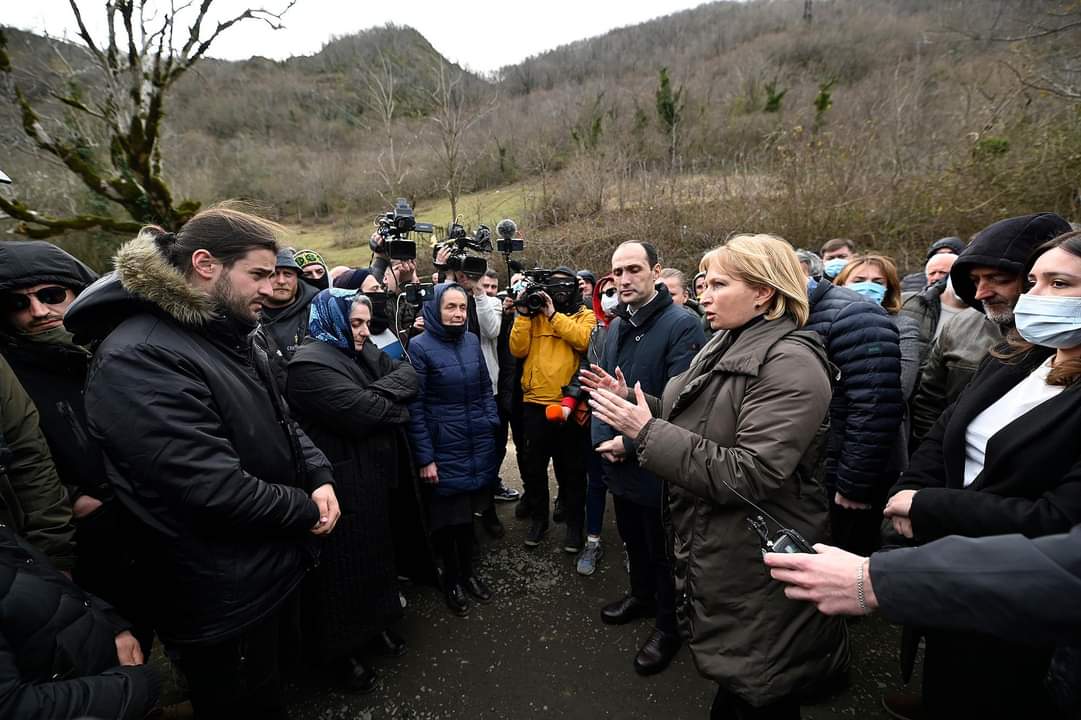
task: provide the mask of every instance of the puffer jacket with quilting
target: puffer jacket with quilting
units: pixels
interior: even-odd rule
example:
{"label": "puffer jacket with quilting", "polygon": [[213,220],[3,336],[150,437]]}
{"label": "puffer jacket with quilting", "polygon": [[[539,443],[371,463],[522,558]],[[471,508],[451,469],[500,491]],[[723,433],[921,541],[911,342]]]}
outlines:
{"label": "puffer jacket with quilting", "polygon": [[809,293],[811,313],[805,329],[820,334],[829,358],[840,371],[840,381],[835,387],[830,409],[831,426],[825,468],[826,485],[853,501],[866,502],[882,499],[897,475],[885,471],[890,466],[905,410],[901,384],[901,356],[897,326],[885,310],[854,292],[822,280]]}

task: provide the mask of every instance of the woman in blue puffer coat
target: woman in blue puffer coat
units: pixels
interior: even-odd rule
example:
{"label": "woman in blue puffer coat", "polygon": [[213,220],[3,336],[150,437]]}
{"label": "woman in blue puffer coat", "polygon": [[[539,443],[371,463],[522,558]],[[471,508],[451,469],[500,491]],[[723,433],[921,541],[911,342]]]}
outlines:
{"label": "woman in blue puffer coat", "polygon": [[468,300],[466,291],[456,283],[437,284],[430,300],[423,305],[424,332],[410,343],[409,356],[418,377],[419,393],[410,405],[409,431],[416,465],[429,490],[427,497],[433,545],[443,561],[443,584],[447,606],[458,616],[468,615],[470,607],[466,592],[482,604],[490,601],[492,593],[472,569],[473,512],[483,510],[489,499],[489,488],[497,479],[496,437],[500,423],[489,376],[477,336],[466,331]]}

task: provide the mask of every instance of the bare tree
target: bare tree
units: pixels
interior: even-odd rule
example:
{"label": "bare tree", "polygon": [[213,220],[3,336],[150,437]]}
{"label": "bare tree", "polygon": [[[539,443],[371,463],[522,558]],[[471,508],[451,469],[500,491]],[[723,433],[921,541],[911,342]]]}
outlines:
{"label": "bare tree", "polygon": [[[70,230],[96,228],[118,232],[132,232],[148,221],[179,228],[199,207],[193,200],[175,201],[163,174],[160,142],[166,97],[171,87],[206,54],[213,43],[231,27],[246,20],[262,21],[273,29],[281,29],[281,18],[297,0],[289,0],[282,10],[249,9],[216,23],[212,30],[203,26],[214,0],[191,0],[181,5],[172,0],[161,10],[148,0],[107,0],[98,6],[106,13],[107,38],[95,38],[87,28],[79,2],[69,0],[83,46],[78,49],[90,70],[91,81],[86,82],[71,67],[61,79],[52,82],[27,70],[19,71],[13,65],[5,37],[0,32],[0,64],[5,94],[10,96],[20,113],[23,132],[43,156],[60,163],[83,183],[89,191],[119,208],[126,217],[119,218],[107,213],[52,217],[36,211],[24,202],[0,196],[0,209],[18,221],[16,232],[34,238],[54,236]],[[66,114],[51,116],[33,101],[25,85],[44,85],[53,109],[58,102]]]}
{"label": "bare tree", "polygon": [[1081,100],[1081,5],[1075,2],[999,0],[992,9],[985,2],[961,4],[949,29],[976,41],[1002,44],[1010,50],[1001,61],[1025,86],[1071,100]]}
{"label": "bare tree", "polygon": [[498,98],[494,93],[488,101],[471,97],[465,83],[465,73],[458,69],[449,67],[440,56],[433,66],[434,87],[432,91],[433,109],[430,118],[437,127],[439,138],[439,153],[443,172],[444,188],[451,205],[452,222],[457,216],[457,205],[465,177],[467,162],[462,144],[466,134],[474,125],[495,108]]}
{"label": "bare tree", "polygon": [[394,120],[397,109],[396,86],[394,67],[380,50],[378,67],[368,70],[365,76],[368,91],[369,103],[376,114],[382,127],[385,144],[378,154],[376,171],[386,189],[378,192],[385,203],[391,203],[397,198],[402,196],[402,187],[408,172],[401,154],[396,148],[394,133]]}

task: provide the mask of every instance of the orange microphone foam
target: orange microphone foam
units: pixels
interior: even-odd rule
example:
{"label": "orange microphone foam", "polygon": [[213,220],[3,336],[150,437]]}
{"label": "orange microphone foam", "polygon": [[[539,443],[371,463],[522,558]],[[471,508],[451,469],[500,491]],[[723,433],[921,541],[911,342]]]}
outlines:
{"label": "orange microphone foam", "polygon": [[564,421],[563,410],[562,406],[557,404],[546,406],[545,411],[546,417],[548,421],[561,423]]}

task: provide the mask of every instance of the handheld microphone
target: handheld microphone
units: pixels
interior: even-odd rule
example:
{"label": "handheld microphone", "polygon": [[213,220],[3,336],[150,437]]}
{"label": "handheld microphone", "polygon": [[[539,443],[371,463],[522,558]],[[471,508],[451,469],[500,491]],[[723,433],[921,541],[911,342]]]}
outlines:
{"label": "handheld microphone", "polygon": [[558,423],[564,422],[563,406],[558,404],[546,405],[545,412],[546,418],[549,422]]}

